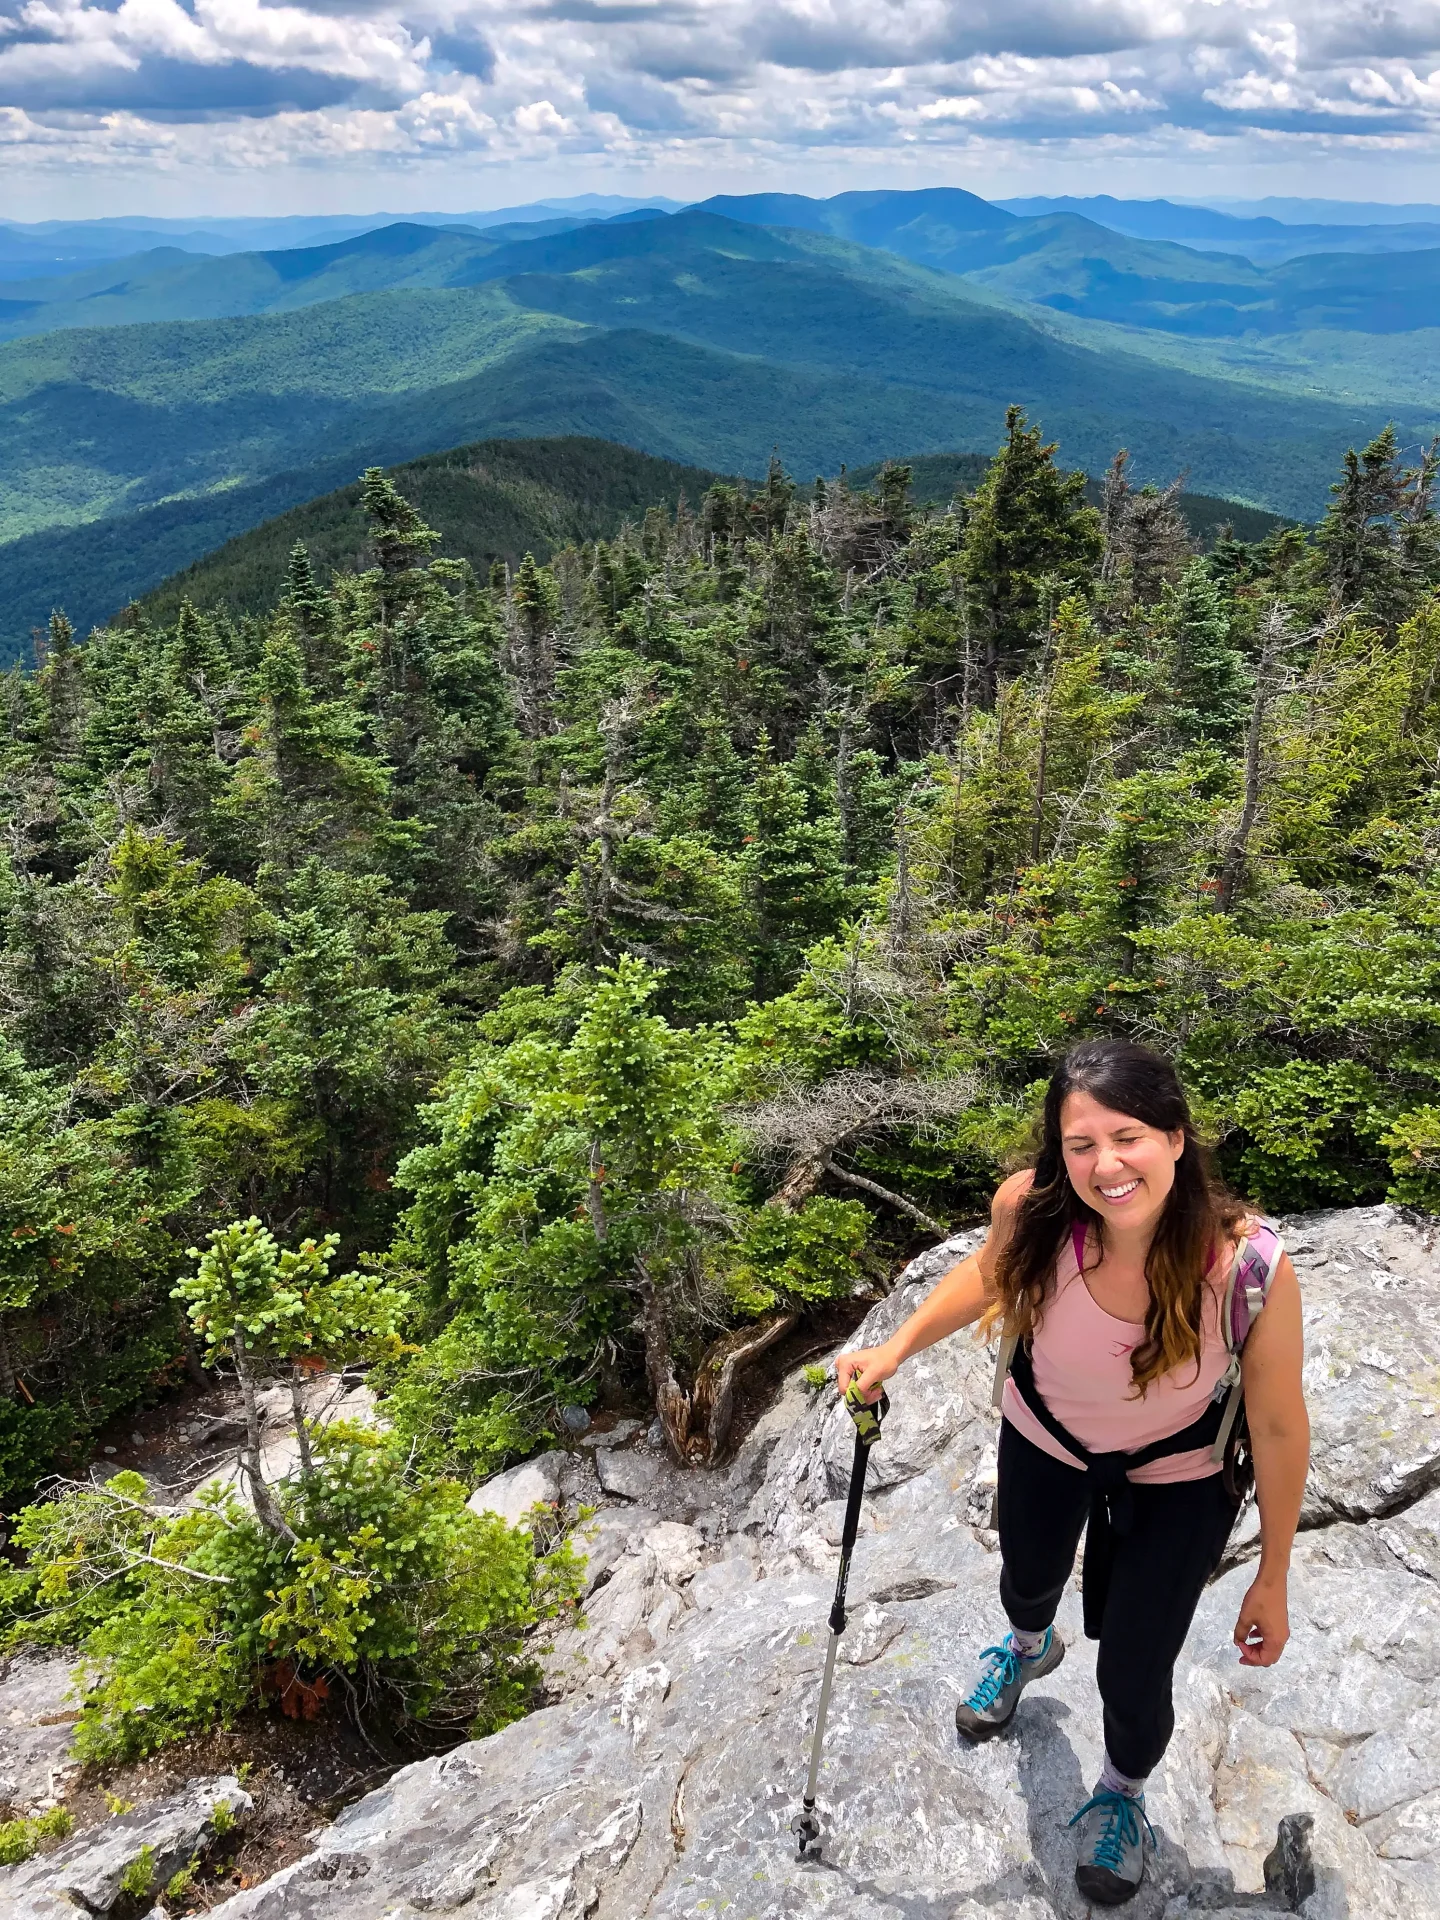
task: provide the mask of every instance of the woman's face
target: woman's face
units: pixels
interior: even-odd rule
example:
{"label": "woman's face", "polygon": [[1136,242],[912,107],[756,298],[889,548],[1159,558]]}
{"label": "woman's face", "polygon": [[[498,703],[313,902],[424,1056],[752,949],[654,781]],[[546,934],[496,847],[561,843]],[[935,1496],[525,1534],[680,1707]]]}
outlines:
{"label": "woman's face", "polygon": [[1181,1131],[1165,1132],[1103,1105],[1088,1093],[1074,1091],[1065,1098],[1061,1111],[1061,1138],[1066,1170],[1077,1193],[1095,1212],[1129,1232],[1155,1227],[1174,1182],[1175,1166],[1185,1147]]}

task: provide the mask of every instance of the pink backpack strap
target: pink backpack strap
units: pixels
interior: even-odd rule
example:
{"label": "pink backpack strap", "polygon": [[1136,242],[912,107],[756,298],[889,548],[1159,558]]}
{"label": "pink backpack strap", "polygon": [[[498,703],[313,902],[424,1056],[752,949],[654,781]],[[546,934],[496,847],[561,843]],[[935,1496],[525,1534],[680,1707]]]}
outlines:
{"label": "pink backpack strap", "polygon": [[1254,1322],[1265,1306],[1277,1266],[1284,1249],[1278,1229],[1272,1221],[1261,1219],[1247,1238],[1240,1242],[1227,1284],[1223,1325],[1230,1353],[1239,1355]]}
{"label": "pink backpack strap", "polygon": [[1222,1461],[1241,1406],[1243,1395],[1240,1355],[1256,1318],[1263,1309],[1284,1247],[1274,1222],[1261,1219],[1240,1243],[1232,1262],[1223,1302],[1221,1323],[1231,1357],[1228,1368],[1217,1385],[1217,1396],[1225,1395],[1224,1415],[1209,1457],[1216,1462]]}

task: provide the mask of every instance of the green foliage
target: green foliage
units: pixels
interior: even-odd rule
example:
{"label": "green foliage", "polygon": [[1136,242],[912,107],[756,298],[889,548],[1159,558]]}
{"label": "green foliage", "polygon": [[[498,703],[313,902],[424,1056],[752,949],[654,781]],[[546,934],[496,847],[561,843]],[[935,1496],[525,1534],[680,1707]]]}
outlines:
{"label": "green foliage", "polygon": [[381,1357],[399,1351],[397,1327],[406,1307],[405,1295],[375,1274],[329,1275],[329,1262],[339,1244],[339,1235],[303,1242],[298,1250],[281,1249],[261,1222],[253,1217],[212,1232],[205,1254],[190,1250],[199,1263],[195,1274],[180,1281],[173,1296],[183,1301],[211,1362],[230,1353],[238,1341],[255,1360],[274,1364],[310,1357],[331,1361]]}
{"label": "green foliage", "polygon": [[18,1818],[0,1823],[0,1866],[18,1865],[68,1836],[73,1827],[73,1816],[62,1806],[56,1806],[36,1816]]}
{"label": "green foliage", "polygon": [[451,1083],[429,1117],[433,1140],[403,1162],[396,1180],[414,1196],[399,1249],[444,1287],[443,1318],[435,1337],[397,1377],[387,1403],[398,1429],[438,1459],[451,1452],[486,1468],[533,1439],[556,1404],[588,1399],[637,1307],[645,1328],[646,1367],[663,1369],[678,1354],[697,1360],[708,1323],[848,1293],[870,1221],[864,1206],[819,1195],[795,1212],[753,1204],[737,1177],[744,1148],[723,1107],[733,1068],[729,1043],[712,1029],[677,1029],[649,1009],[659,983],[635,961],[623,961],[586,987],[564,987],[548,1005],[525,997]]}
{"label": "green foliage", "polygon": [[178,1904],[186,1899],[191,1894],[199,1874],[200,1866],[198,1856],[193,1856],[191,1860],[174,1874],[166,1884],[165,1893],[167,1901]]}
{"label": "green foliage", "polygon": [[[11,1637],[80,1647],[88,1672],[80,1748],[95,1757],[138,1752],[269,1698],[302,1713],[348,1686],[402,1723],[498,1725],[529,1698],[526,1641],[569,1590],[568,1562],[467,1512],[467,1486],[553,1435],[563,1406],[652,1407],[679,1458],[723,1460],[735,1369],[948,1225],[980,1215],[1057,1056],[1085,1034],[1134,1033],[1176,1057],[1231,1180],[1264,1207],[1440,1202],[1440,984],[1434,771],[1440,749],[1440,572],[1419,477],[1383,447],[1354,468],[1394,509],[1365,517],[1359,571],[1336,573],[1337,534],[1291,528],[1193,560],[1162,493],[1133,495],[1123,555],[1102,554],[1083,486],[1017,412],[974,493],[927,512],[901,463],[800,496],[776,461],[759,489],[726,484],[601,540],[492,570],[431,558],[425,516],[383,475],[368,476],[376,565],[320,586],[308,555],[287,549],[279,603],[258,619],[182,605],[167,626],[127,618],[80,645],[57,616],[42,671],[2,682],[0,784],[12,829],[0,883],[0,1464],[12,1501],[54,1467],[79,1466],[97,1424],[203,1364],[237,1376],[246,1408],[249,1504],[218,1494],[182,1516],[153,1509],[141,1481],[59,1485],[18,1519],[0,1591]],[[298,1416],[308,1370],[367,1363],[391,1437],[297,1419],[298,1468],[271,1487],[260,1471],[257,1383],[288,1378]]]}
{"label": "green foliage", "polygon": [[154,1848],[148,1844],[143,1846],[136,1858],[127,1864],[119,1879],[119,1891],[133,1899],[141,1901],[149,1899],[154,1891],[155,1879]]}
{"label": "green foliage", "polygon": [[768,1207],[754,1211],[744,1236],[741,1268],[730,1285],[752,1310],[775,1305],[778,1301],[808,1303],[846,1294],[853,1285],[857,1261],[867,1237],[870,1216],[863,1204],[820,1196],[813,1199],[797,1214]]}
{"label": "green foliage", "polygon": [[276,1488],[290,1537],[273,1535],[227,1494],[215,1493],[179,1519],[149,1505],[141,1476],[121,1473],[101,1488],[71,1486],[20,1513],[14,1535],[27,1560],[3,1593],[11,1640],[80,1646],[83,1704],[74,1750],[85,1759],[110,1760],[144,1755],[197,1728],[227,1723],[244,1707],[278,1693],[283,1705],[323,1700],[336,1675],[374,1695],[395,1718],[488,1731],[523,1712],[536,1678],[524,1636],[575,1598],[577,1566],[565,1547],[539,1554],[530,1535],[468,1510],[464,1485],[417,1476],[404,1447],[365,1429],[336,1424],[314,1435],[315,1471]]}

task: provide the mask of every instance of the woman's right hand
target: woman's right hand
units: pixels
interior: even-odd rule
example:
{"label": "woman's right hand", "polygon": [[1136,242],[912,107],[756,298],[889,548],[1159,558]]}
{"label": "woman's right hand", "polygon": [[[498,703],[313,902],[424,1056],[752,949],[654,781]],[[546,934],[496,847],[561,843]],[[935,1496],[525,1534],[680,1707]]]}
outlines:
{"label": "woman's right hand", "polygon": [[878,1397],[883,1382],[895,1373],[900,1363],[886,1343],[874,1348],[857,1350],[841,1354],[836,1361],[837,1392],[843,1397],[852,1380],[856,1380],[867,1402],[872,1404]]}

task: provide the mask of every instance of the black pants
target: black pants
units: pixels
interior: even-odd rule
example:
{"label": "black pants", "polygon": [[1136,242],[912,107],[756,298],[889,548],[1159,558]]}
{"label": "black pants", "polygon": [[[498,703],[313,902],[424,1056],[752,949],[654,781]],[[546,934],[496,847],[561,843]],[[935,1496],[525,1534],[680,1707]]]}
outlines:
{"label": "black pants", "polygon": [[[1131,1531],[1118,1541],[1099,1639],[1097,1679],[1104,1706],[1104,1743],[1114,1765],[1127,1776],[1144,1777],[1159,1763],[1173,1733],[1172,1674],[1205,1585],[1222,1556],[1238,1511],[1217,1474],[1200,1480],[1133,1487],[1134,1517]],[[1087,1476],[1048,1455],[1003,1419],[998,1460],[999,1532],[1002,1557],[1001,1601],[1012,1625],[1037,1632],[1052,1623],[1073,1564],[1088,1508]]]}

